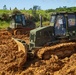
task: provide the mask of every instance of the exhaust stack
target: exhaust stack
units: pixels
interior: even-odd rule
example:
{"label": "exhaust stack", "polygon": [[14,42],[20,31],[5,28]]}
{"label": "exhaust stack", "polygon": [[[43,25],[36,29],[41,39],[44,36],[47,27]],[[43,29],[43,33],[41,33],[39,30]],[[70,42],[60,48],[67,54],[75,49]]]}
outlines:
{"label": "exhaust stack", "polygon": [[40,27],[44,27],[42,25],[42,15],[40,15]]}

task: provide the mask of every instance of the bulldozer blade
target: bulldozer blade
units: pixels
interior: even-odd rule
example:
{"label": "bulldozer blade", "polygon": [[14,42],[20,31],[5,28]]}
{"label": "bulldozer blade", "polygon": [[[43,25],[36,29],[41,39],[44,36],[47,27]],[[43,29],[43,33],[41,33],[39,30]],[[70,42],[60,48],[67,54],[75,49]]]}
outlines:
{"label": "bulldozer blade", "polygon": [[18,51],[24,51],[22,52],[27,53],[27,49],[26,46],[27,48],[26,42],[22,41],[24,40],[12,38],[16,43],[18,46]]}
{"label": "bulldozer blade", "polygon": [[23,51],[27,57],[27,46],[26,42],[22,41],[24,40],[12,38],[16,43],[18,46],[18,51]]}
{"label": "bulldozer blade", "polygon": [[22,66],[26,61],[27,63],[27,46],[26,42],[22,41],[24,40],[12,38],[12,40],[14,40],[18,46],[18,51],[22,52],[21,51],[24,53],[24,57],[23,58],[19,64],[19,66]]}

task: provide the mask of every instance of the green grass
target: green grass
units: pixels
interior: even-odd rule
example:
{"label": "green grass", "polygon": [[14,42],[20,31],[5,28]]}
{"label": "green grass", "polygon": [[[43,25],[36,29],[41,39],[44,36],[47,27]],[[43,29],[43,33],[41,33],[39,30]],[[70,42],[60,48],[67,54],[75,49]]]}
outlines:
{"label": "green grass", "polygon": [[9,14],[13,11],[11,10],[1,10],[0,8],[0,15],[4,13]]}
{"label": "green grass", "polygon": [[0,21],[0,29],[4,29],[8,27],[10,24],[10,22],[2,21]]}
{"label": "green grass", "polygon": [[[46,21],[41,23],[43,24],[41,25],[45,26],[50,25],[50,21]],[[40,21],[38,22],[36,22],[36,27],[39,27],[40,25]]]}

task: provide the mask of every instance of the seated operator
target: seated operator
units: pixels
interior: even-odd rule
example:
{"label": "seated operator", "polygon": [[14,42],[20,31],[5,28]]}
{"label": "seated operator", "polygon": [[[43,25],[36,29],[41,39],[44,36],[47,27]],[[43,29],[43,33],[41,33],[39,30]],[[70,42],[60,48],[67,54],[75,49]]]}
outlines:
{"label": "seated operator", "polygon": [[58,16],[58,17],[55,27],[55,34],[58,35],[65,35],[65,24],[63,16]]}

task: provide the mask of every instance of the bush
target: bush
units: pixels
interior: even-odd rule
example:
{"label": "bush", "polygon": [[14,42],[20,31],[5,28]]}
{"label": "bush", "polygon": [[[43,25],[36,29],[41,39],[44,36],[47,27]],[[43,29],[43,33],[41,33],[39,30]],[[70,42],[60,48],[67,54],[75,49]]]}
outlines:
{"label": "bush", "polygon": [[10,24],[10,22],[2,21],[0,21],[0,29],[2,29],[7,28]]}
{"label": "bush", "polygon": [[[43,27],[44,26],[46,26],[50,25],[50,22],[49,21],[44,21],[46,22],[42,22]],[[40,25],[40,21],[36,22],[36,27],[39,27]]]}
{"label": "bush", "polygon": [[9,21],[10,19],[9,14],[5,13],[3,13],[0,18],[1,18],[1,20],[5,21]]}
{"label": "bush", "polygon": [[50,23],[49,21],[45,21],[44,23],[43,21],[43,26],[47,26],[51,24]]}

